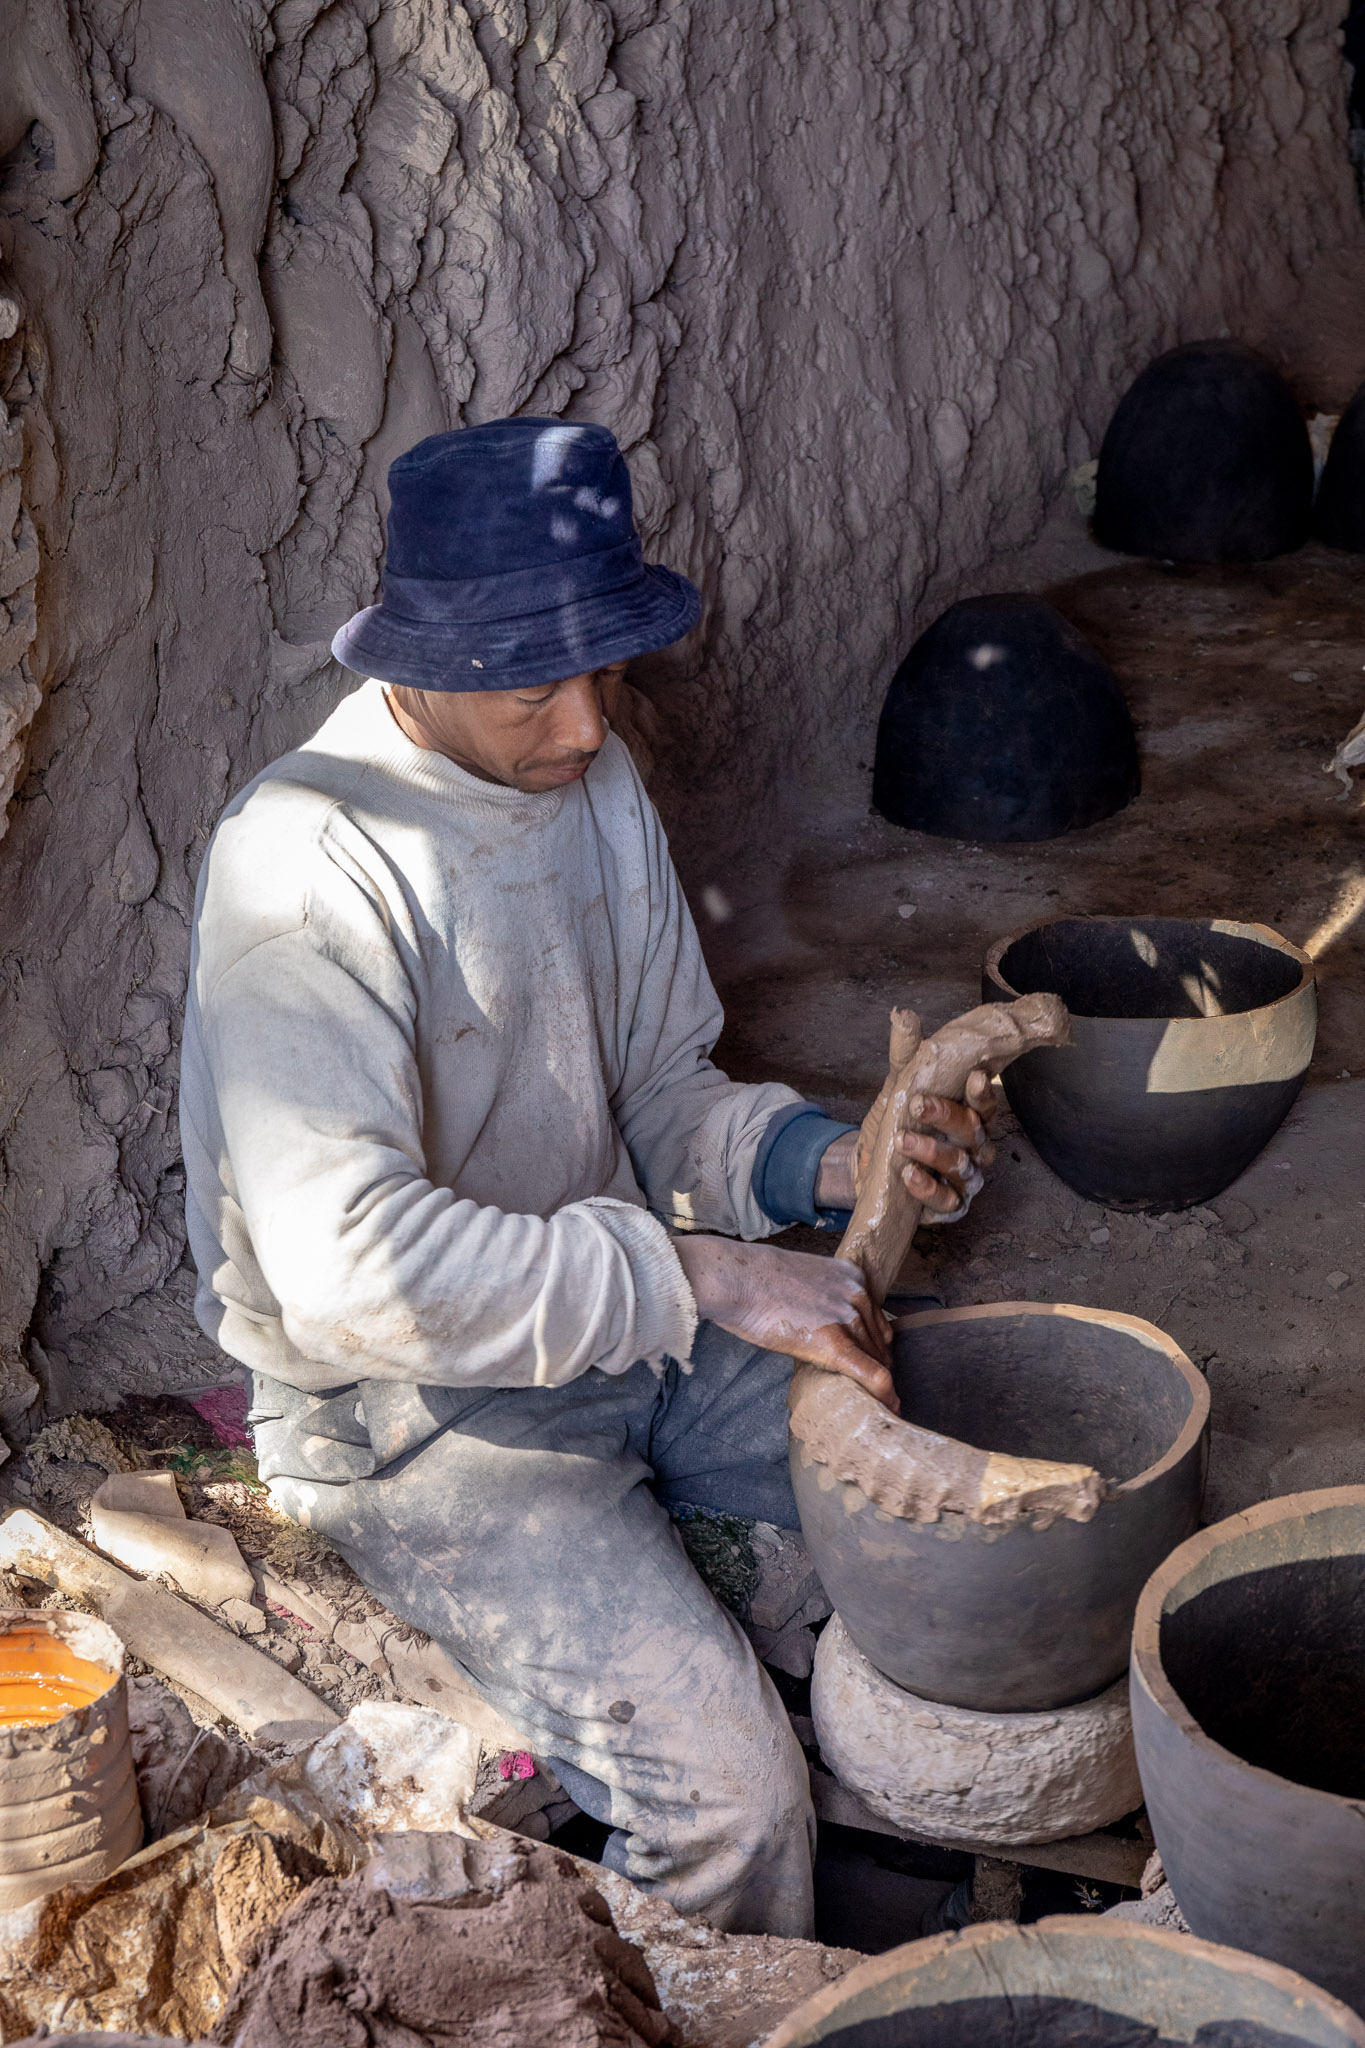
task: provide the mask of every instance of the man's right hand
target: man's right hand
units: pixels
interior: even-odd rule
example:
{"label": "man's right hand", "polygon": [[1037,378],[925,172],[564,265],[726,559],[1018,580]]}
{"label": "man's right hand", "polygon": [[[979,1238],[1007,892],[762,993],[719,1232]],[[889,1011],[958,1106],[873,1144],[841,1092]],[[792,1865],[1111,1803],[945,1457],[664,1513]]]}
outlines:
{"label": "man's right hand", "polygon": [[891,1327],[886,1317],[870,1298],[861,1269],[848,1261],[711,1236],[681,1236],[673,1243],[703,1318],[752,1343],[851,1377],[895,1413],[899,1405],[891,1375]]}

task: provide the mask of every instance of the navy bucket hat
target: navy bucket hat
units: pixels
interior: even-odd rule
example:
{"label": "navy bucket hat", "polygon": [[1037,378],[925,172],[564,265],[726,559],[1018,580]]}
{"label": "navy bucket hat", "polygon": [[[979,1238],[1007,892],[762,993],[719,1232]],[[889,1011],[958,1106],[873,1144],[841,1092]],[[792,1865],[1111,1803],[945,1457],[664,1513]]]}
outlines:
{"label": "navy bucket hat", "polygon": [[389,468],[388,549],[380,603],[355,614],[331,642],[336,660],[363,674],[418,689],[463,692],[535,686],[583,673],[672,643],[696,625],[702,602],[694,584],[668,568],[645,565],[634,524],[629,472],[612,433],[600,425],[518,416],[432,436],[400,456]]}

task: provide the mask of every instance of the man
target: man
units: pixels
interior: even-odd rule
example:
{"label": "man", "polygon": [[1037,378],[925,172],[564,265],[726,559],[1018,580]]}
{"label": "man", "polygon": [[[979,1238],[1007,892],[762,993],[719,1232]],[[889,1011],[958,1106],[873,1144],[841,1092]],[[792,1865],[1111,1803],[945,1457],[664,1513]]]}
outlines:
{"label": "man", "polygon": [[[780,1085],[733,1085],[708,1060],[722,1019],[656,815],[602,705],[630,656],[668,644],[696,624],[700,598],[685,578],[642,562],[626,469],[610,433],[594,426],[515,418],[427,439],[395,463],[383,597],[336,636],[337,658],[369,677],[303,747],[267,768],[226,810],[200,874],[180,1109],[203,1327],[251,1370],[259,1467],[284,1511],[326,1534],[384,1603],[438,1640],[611,1835],[606,1860],[688,1911],[734,1931],[810,1932],[812,1823],[804,1761],[773,1688],[740,1629],[695,1576],[666,1510],[681,1503],[797,1525],[786,1462],[785,1389],[794,1357],[846,1373],[893,1405],[887,1324],[852,1265],[755,1243],[792,1221],[826,1219],[852,1206],[855,1136]],[[903,1139],[909,1185],[933,1210],[962,1212],[986,1141],[974,1110],[930,1101],[935,1136]]]}

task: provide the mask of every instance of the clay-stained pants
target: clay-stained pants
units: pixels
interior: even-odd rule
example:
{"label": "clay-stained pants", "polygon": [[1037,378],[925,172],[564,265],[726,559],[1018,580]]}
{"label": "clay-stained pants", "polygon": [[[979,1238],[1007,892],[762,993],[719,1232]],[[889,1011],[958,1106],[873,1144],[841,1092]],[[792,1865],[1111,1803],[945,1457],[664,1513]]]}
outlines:
{"label": "clay-stained pants", "polygon": [[[702,1324],[689,1375],[671,1364],[661,1378],[643,1364],[616,1378],[592,1371],[561,1389],[475,1390],[445,1397],[452,1418],[418,1448],[368,1477],[330,1485],[288,1476],[287,1419],[268,1425],[272,1494],[285,1512],[328,1535],[375,1596],[445,1647],[488,1701],[546,1757],[581,1808],[614,1827],[605,1861],[679,1909],[729,1931],[809,1936],[812,1926],[813,1820],[805,1761],[774,1688],[735,1619],[719,1605],[693,1570],[666,1508],[681,1502],[797,1527],[787,1463],[786,1395],[791,1363]],[[278,1385],[258,1382],[258,1402],[279,1412]]]}

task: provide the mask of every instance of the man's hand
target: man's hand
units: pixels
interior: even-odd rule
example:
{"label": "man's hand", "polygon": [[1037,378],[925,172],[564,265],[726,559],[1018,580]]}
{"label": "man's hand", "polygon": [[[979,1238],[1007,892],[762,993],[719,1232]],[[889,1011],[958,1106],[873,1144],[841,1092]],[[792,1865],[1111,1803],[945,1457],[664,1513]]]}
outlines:
{"label": "man's hand", "polygon": [[682,1236],[673,1243],[695,1297],[700,1316],[752,1343],[851,1377],[895,1413],[900,1409],[890,1372],[890,1322],[870,1298],[860,1268],[843,1260],[707,1236]]}
{"label": "man's hand", "polygon": [[[968,1079],[965,1105],[933,1094],[913,1098],[912,1114],[930,1127],[927,1131],[903,1133],[897,1143],[908,1163],[901,1169],[907,1191],[925,1207],[924,1223],[955,1221],[964,1213],[983,1183],[983,1170],[995,1157],[988,1126],[995,1103],[987,1075],[978,1069]],[[817,1208],[852,1209],[857,1193],[856,1179],[859,1133],[848,1133],[831,1144],[821,1159],[815,1190]]]}

